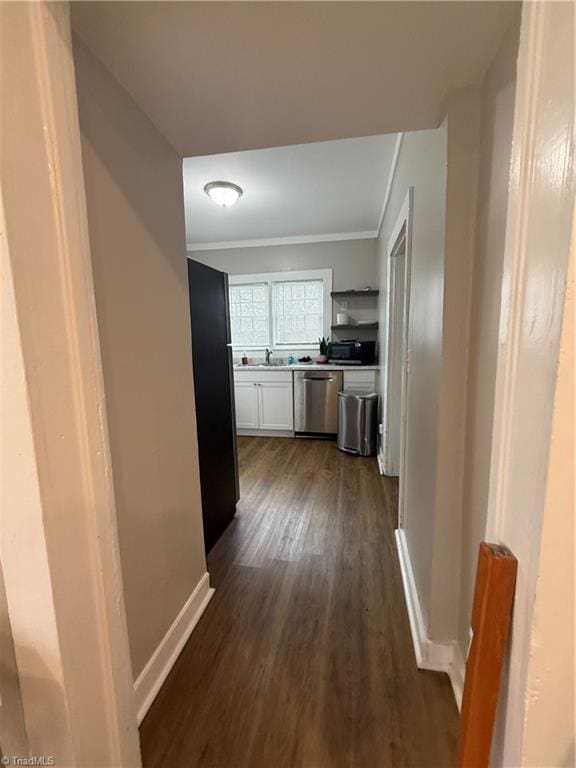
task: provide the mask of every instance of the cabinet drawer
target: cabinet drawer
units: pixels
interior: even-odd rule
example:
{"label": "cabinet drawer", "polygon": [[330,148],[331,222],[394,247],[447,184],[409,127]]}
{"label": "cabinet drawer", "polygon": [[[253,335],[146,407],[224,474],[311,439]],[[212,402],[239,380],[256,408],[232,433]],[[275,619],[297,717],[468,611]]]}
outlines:
{"label": "cabinet drawer", "polygon": [[245,371],[237,369],[234,369],[234,382],[256,382],[263,383],[267,382],[286,383],[292,383],[292,370],[287,370],[273,371],[263,370]]}
{"label": "cabinet drawer", "polygon": [[364,371],[360,370],[353,371],[344,371],[344,387],[350,387],[355,386],[358,384],[364,384],[373,386],[376,386],[377,375],[377,371],[373,370]]}
{"label": "cabinet drawer", "polygon": [[343,377],[343,390],[355,390],[368,393],[377,392],[377,371],[373,370],[369,371],[356,370],[354,371],[345,371]]}
{"label": "cabinet drawer", "polygon": [[344,384],[344,390],[352,390],[360,392],[371,393],[377,393],[377,388],[374,384],[363,382],[349,382]]}

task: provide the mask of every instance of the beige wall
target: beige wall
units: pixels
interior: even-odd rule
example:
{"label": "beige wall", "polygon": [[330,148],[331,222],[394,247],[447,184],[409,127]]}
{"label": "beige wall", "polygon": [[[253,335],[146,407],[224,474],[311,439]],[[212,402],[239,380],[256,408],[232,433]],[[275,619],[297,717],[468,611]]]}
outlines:
{"label": "beige wall", "polygon": [[[432,560],[438,431],[438,417],[437,408],[441,357],[444,268],[446,179],[446,130],[444,126],[435,130],[412,132],[404,135],[390,197],[378,244],[381,295],[380,310],[380,347],[386,350],[386,249],[388,240],[409,187],[414,187],[414,202],[412,244],[412,266],[410,300],[410,378],[408,391],[406,437],[406,487],[404,529],[424,618],[428,620]],[[381,376],[382,388],[386,377]]]}
{"label": "beige wall", "polygon": [[230,274],[241,274],[277,271],[333,268],[333,290],[364,287],[368,285],[376,286],[378,281],[376,240],[357,240],[239,248],[188,252],[189,257]]}
{"label": "beige wall", "polygon": [[514,109],[519,20],[508,31],[483,83],[481,97],[481,145],[475,251],[471,307],[464,477],[458,640],[464,655],[468,646],[471,609],[479,542],[484,539],[488,495],[496,368],[507,205]]}
{"label": "beige wall", "polygon": [[180,158],[121,87],[79,41],[74,42],[84,169],[97,309],[105,383],[128,626],[134,677],[142,670],[206,570],[202,530],[195,419]]}

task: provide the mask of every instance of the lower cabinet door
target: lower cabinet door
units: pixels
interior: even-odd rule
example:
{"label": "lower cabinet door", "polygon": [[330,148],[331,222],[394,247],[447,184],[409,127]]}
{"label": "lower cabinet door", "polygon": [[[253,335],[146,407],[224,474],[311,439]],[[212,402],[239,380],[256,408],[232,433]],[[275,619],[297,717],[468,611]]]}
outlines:
{"label": "lower cabinet door", "polygon": [[292,383],[284,382],[261,382],[257,388],[259,405],[259,429],[293,430],[293,388]]}
{"label": "lower cabinet door", "polygon": [[235,396],[236,420],[236,425],[238,429],[259,429],[258,406],[258,399],[259,385],[253,382],[235,382],[234,388]]}

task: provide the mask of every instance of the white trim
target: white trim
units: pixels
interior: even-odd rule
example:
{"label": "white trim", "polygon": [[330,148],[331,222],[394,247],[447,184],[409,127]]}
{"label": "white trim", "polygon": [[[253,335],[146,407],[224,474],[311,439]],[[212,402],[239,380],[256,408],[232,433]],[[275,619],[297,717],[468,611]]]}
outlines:
{"label": "white trim", "polygon": [[404,135],[404,133],[398,133],[397,136],[392,160],[390,168],[387,186],[381,211],[376,231],[376,237],[380,236],[381,231],[385,216],[390,200],[393,183],[397,168],[400,151]]}
{"label": "white trim", "polygon": [[395,529],[395,536],[409,620],[417,666],[422,669],[448,672],[452,659],[453,651],[451,642],[445,644],[432,642],[427,635],[427,629],[418,594],[405,535],[403,529]]}
{"label": "white trim", "polygon": [[277,346],[274,342],[274,321],[273,284],[284,281],[292,281],[321,280],[323,284],[323,337],[328,338],[331,332],[332,310],[333,268],[326,269],[286,270],[272,272],[245,274],[236,274],[228,276],[229,285],[237,285],[257,283],[267,283],[269,292],[268,301],[269,341],[266,345],[257,346],[241,344],[231,345],[234,350],[263,350],[268,348],[272,351],[288,353],[295,350],[309,350],[318,348],[318,342],[307,343],[281,344]]}
{"label": "white trim", "polygon": [[537,585],[554,395],[557,377],[558,354],[574,204],[573,156],[574,138],[573,33],[573,3],[523,3],[518,63],[503,272],[488,502],[485,539],[507,545],[518,559],[518,564],[507,679],[498,710],[491,765],[523,765],[527,702],[534,696],[528,676]]}
{"label": "white trim", "polygon": [[269,238],[197,243],[187,243],[187,252],[244,248],[290,245],[313,243],[376,239],[378,235],[377,229],[367,231],[336,233],[330,233],[315,235],[306,235]]}
{"label": "white trim", "polygon": [[383,476],[385,475],[383,459],[381,451],[382,446],[380,441],[380,445],[378,447],[377,456],[377,460],[379,472],[380,475]]}
{"label": "white trim", "polygon": [[416,662],[417,668],[447,673],[449,677],[458,709],[461,705],[464,676],[464,663],[459,649],[456,642],[452,641],[442,643],[433,641],[428,638],[426,622],[422,611],[412,567],[406,538],[403,530],[395,529],[395,537],[400,567]]}
{"label": "white trim", "polygon": [[[404,387],[407,383],[405,367],[408,340],[406,310],[409,305],[409,300],[406,282],[408,267],[409,263],[407,259],[407,219],[405,219],[397,234],[390,238],[387,254],[387,307],[386,384],[385,388],[386,396],[383,429],[383,456],[386,475],[399,476],[401,459],[401,438],[398,448],[398,457],[393,455],[390,446],[390,423],[398,404],[392,404],[389,397],[393,384],[393,376],[400,374],[400,421],[399,428],[401,433],[405,426],[405,414],[402,408],[402,403],[406,401]],[[404,277],[402,287],[402,293],[397,295],[396,286],[396,270],[400,268],[400,259],[404,259]],[[395,367],[395,362],[392,350],[397,350],[398,339],[394,338],[396,334],[400,335],[400,352],[399,371],[393,370],[393,362]],[[402,323],[401,328],[396,328],[395,317],[399,302],[402,306]],[[398,255],[402,248],[404,252],[402,256]]]}
{"label": "white trim", "polygon": [[206,572],[188,599],[135,682],[134,687],[138,724],[140,725],[186,643],[212,597],[215,590],[210,587],[209,574]]}
{"label": "white trim", "polygon": [[[12,402],[20,403],[22,418],[12,425],[8,455],[15,462],[9,485],[3,476],[1,556],[30,754],[50,753],[59,765],[141,766],[117,533],[113,479],[90,252],[68,3],[13,3],[0,20],[2,39],[9,38],[13,44],[3,55],[3,104],[10,105],[10,119],[3,121],[3,149],[12,161],[2,165],[1,191],[7,230],[1,249],[7,249],[14,295],[9,338],[12,351],[12,382],[22,376]],[[39,259],[33,242],[42,242],[42,255]],[[22,568],[23,552],[30,562]],[[26,410],[17,398],[26,398]]]}
{"label": "white trim", "polygon": [[457,705],[459,710],[461,709],[465,675],[465,660],[460,649],[458,642],[454,640],[453,647],[453,654],[452,661],[449,668],[448,673]]}
{"label": "white trim", "polygon": [[244,274],[234,274],[229,275],[229,284],[260,283],[269,282],[308,280],[322,280],[328,282],[331,286],[333,271],[331,267],[326,269],[286,270],[271,272]]}
{"label": "white trim", "polygon": [[243,429],[239,428],[237,431],[238,436],[272,437],[281,437],[294,438],[294,431],[292,430],[259,429]]}
{"label": "white trim", "polygon": [[[391,263],[396,243],[405,226],[405,265],[404,298],[403,340],[402,360],[400,450],[398,474],[399,473],[398,524],[401,529],[404,518],[406,447],[406,428],[408,412],[408,392],[410,373],[410,304],[411,282],[412,246],[412,231],[414,188],[409,186],[405,198],[388,241],[387,250],[387,300],[386,323],[387,355],[390,349],[389,335],[390,331],[390,309],[389,305],[391,272]],[[389,465],[387,445],[388,427],[388,379],[389,363],[387,358],[385,372],[385,381],[382,411],[383,415],[383,424],[382,447],[384,468],[387,474]]]}

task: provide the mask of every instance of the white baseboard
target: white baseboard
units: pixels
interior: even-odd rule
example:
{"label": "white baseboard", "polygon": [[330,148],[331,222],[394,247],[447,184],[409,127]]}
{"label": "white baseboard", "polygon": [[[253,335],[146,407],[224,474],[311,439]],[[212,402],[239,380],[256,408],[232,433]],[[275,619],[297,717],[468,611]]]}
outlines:
{"label": "white baseboard", "polygon": [[427,629],[418,594],[404,531],[396,528],[395,535],[410,626],[417,666],[422,669],[445,672],[449,675],[457,705],[460,709],[464,676],[464,663],[456,641],[452,641],[445,643],[434,642],[428,638]]}
{"label": "white baseboard", "polygon": [[295,436],[294,431],[288,430],[260,429],[249,429],[237,428],[237,435],[242,436],[279,437],[285,437],[294,438]]}
{"label": "white baseboard", "polygon": [[448,672],[453,691],[459,711],[461,708],[464,685],[465,671],[465,661],[458,643],[454,641],[453,650],[453,658]]}
{"label": "white baseboard", "polygon": [[136,680],[134,685],[138,724],[141,723],[184,646],[198,622],[214,593],[214,589],[210,587],[209,574],[205,573],[156,649],[148,662]]}

